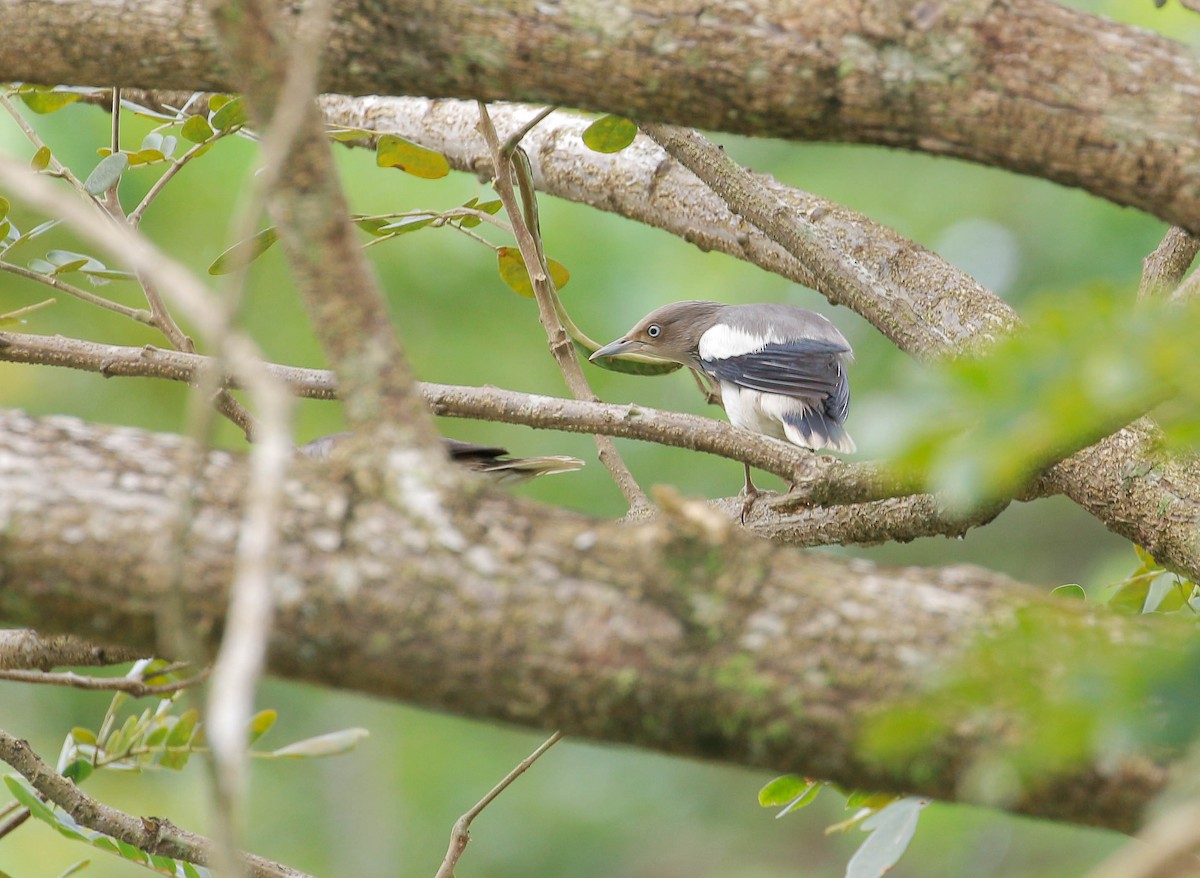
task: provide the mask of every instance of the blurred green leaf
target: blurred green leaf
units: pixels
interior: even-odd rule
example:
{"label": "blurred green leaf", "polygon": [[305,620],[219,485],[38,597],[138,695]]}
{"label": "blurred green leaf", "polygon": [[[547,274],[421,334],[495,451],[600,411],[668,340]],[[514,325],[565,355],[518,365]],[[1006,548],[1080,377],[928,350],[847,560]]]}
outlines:
{"label": "blurred green leaf", "polygon": [[[524,297],[534,298],[533,286],[518,248],[512,247],[500,247],[497,252],[498,270],[503,281],[513,290]],[[560,289],[568,283],[570,276],[566,268],[555,260],[547,259],[550,276],[556,288]]]}
{"label": "blurred green leaf", "polygon": [[[477,199],[473,198],[462,207],[468,207],[493,215],[499,212],[502,207],[502,202],[498,200],[494,200],[477,204]],[[464,216],[459,221],[459,225],[464,228],[473,228],[481,224],[484,221],[478,217],[470,216]]]}
{"label": "blurred green leaf", "polygon": [[58,878],[67,878],[80,872],[89,866],[91,861],[87,859],[83,859],[68,867],[68,868],[59,874]]}
{"label": "blurred green leaf", "polygon": [[19,96],[28,108],[37,114],[48,114],[61,109],[79,100],[82,96],[81,94],[46,90],[35,90],[33,91],[20,91]]}
{"label": "blurred green leaf", "polygon": [[82,758],[74,759],[63,771],[62,775],[81,785],[93,772],[93,767],[90,761]]}
{"label": "blurred green leaf", "polygon": [[157,149],[143,149],[129,154],[129,163],[131,167],[140,166],[164,161],[166,157],[164,153]]}
{"label": "blurred green leaf", "polygon": [[628,147],[635,140],[638,130],[636,124],[627,118],[610,114],[601,117],[587,127],[582,133],[582,140],[589,149],[601,153],[616,153]]}
{"label": "blurred green leaf", "polygon": [[118,183],[129,162],[128,156],[123,153],[116,153],[103,158],[93,170],[84,183],[85,190],[95,196],[99,196]]}
{"label": "blurred green leaf", "polygon": [[41,146],[35,153],[30,163],[31,170],[40,171],[45,169],[49,165],[51,157],[51,152],[50,148],[46,146]]}
{"label": "blurred green leaf", "polygon": [[1078,584],[1065,584],[1057,587],[1052,590],[1052,594],[1056,596],[1071,599],[1086,600],[1087,595],[1084,589]]}
{"label": "blurred green leaf", "polygon": [[1192,401],[1188,416],[1195,422],[1200,411],[1200,384],[1185,379],[1194,365],[1193,339],[1200,333],[1200,305],[1177,306],[1154,302],[1134,303],[1124,290],[1091,289],[1080,293],[1055,297],[1030,313],[1028,327],[982,356],[957,360],[926,376],[928,383],[911,406],[909,429],[897,462],[901,470],[925,480],[929,488],[942,493],[954,508],[969,508],[1012,495],[1038,470],[1109,434],[1174,394]]}
{"label": "blurred green leaf", "polygon": [[75,727],[70,731],[70,736],[76,744],[91,745],[95,745],[97,741],[95,733],[89,729],[82,727]]}
{"label": "blurred green leaf", "polygon": [[18,324],[25,322],[24,317],[31,313],[53,304],[57,301],[53,297],[36,303],[4,313],[0,314],[0,326]]}
{"label": "blurred green leaf", "polygon": [[189,116],[181,129],[181,136],[194,143],[201,143],[212,137],[214,133],[213,129],[206,117],[199,115]]}
{"label": "blurred green leaf", "polygon": [[256,714],[251,720],[249,730],[248,743],[252,744],[261,738],[275,723],[278,716],[277,711],[270,709],[264,709]]}
{"label": "blurred green leaf", "polygon": [[758,795],[759,804],[764,807],[783,807],[776,815],[776,819],[806,806],[815,800],[823,785],[820,781],[814,781],[794,775],[787,775],[775,779],[762,788]]}
{"label": "blurred green leaf", "polygon": [[37,793],[32,789],[24,779],[13,775],[5,775],[4,781],[10,792],[22,806],[29,810],[31,815],[52,825],[56,824],[53,812],[39,797]]}
{"label": "blurred green leaf", "polygon": [[349,728],[298,741],[262,755],[284,758],[307,758],[331,756],[347,752],[355,748],[361,740],[365,739],[369,734],[368,730],[361,728]]}
{"label": "blurred green leaf", "polygon": [[410,142],[394,135],[381,135],[377,141],[376,162],[379,167],[393,167],[415,176],[426,179],[436,179],[446,176],[450,169],[449,163],[443,155]]}
{"label": "blurred green leaf", "polygon": [[211,118],[211,124],[216,130],[226,131],[246,123],[247,117],[243,100],[239,97],[224,102],[216,109]]}
{"label": "blurred green leaf", "polygon": [[140,149],[143,150],[151,150],[160,151],[165,137],[161,133],[152,131],[144,136]]}
{"label": "blurred green leaf", "polygon": [[235,98],[231,95],[225,94],[211,94],[208,99],[208,105],[210,112],[215,112],[219,110],[225,105],[231,102]]}
{"label": "blurred green leaf", "polygon": [[277,241],[277,233],[274,227],[268,227],[251,237],[234,245],[218,256],[208,268],[208,273],[212,275],[223,275],[243,268],[271,247]]}
{"label": "blurred green leaf", "polygon": [[8,214],[11,206],[9,201],[0,195],[0,220],[3,220]]}
{"label": "blurred green leaf", "polygon": [[345,142],[361,140],[368,140],[375,136],[375,132],[364,129],[348,127],[337,127],[328,130],[327,133],[333,140],[340,142]]}
{"label": "blurred green leaf", "polygon": [[414,231],[429,226],[437,218],[432,216],[424,217],[408,217],[384,224],[377,229],[380,234],[398,235]]}

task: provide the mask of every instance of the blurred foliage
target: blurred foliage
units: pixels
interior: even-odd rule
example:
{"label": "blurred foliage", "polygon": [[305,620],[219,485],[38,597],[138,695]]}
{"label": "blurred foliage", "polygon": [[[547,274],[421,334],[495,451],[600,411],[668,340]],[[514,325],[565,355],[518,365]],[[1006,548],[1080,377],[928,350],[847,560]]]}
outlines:
{"label": "blurred foliage", "polygon": [[[944,159],[872,148],[769,142],[716,137],[742,164],[847,204],[933,249],[986,283],[1021,311],[1032,333],[979,364],[963,363],[943,373],[912,364],[858,317],[840,310],[831,315],[855,347],[853,432],[865,457],[885,457],[907,441],[912,462],[965,502],[1019,482],[1033,461],[1151,403],[1169,386],[1184,396],[1155,410],[1180,442],[1195,441],[1195,409],[1183,371],[1172,378],[1182,315],[1163,345],[1156,316],[1130,308],[1142,258],[1161,238],[1163,224],[1074,190]],[[811,814],[782,827],[751,807],[761,774],[567,741],[483,814],[461,871],[492,875],[831,876],[844,874],[859,839],[822,832],[845,817],[840,803],[799,781],[791,800]],[[248,847],[319,874],[433,875],[454,820],[537,743],[537,736],[268,680],[261,697],[288,718],[289,734],[320,742],[330,715],[373,736],[339,761],[255,763]],[[1164,642],[1106,654],[1048,612],[1022,615],[1008,637],[979,644],[970,660],[931,681],[932,699],[883,720],[869,742],[884,753],[920,760],[929,741],[963,710],[986,722],[994,697],[1028,715],[971,773],[982,799],[1002,800],[1022,776],[1096,753],[1118,752],[1135,739],[1175,745],[1194,733],[1199,655]],[[564,393],[531,302],[508,292],[491,253],[514,242],[488,219],[498,206],[490,189],[467,174],[430,180],[379,171],[379,153],[347,148],[337,154],[348,191],[415,371],[427,380]],[[539,212],[547,249],[572,268],[564,304],[583,336],[611,339],[652,308],[680,298],[790,302],[831,312],[812,292],[719,254],[701,254],[680,239],[583,207],[543,198]],[[142,230],[199,274],[238,242],[228,240],[229,219],[257,158],[239,101],[220,95],[198,116],[124,115],[121,192],[126,208],[138,204],[176,160],[192,156],[145,214]],[[1107,587],[1115,609],[1189,615],[1194,588],[1143,556],[1128,576],[1128,546],[1066,500],[1013,505],[997,522],[958,541],[928,540],[849,552],[901,563],[977,562],[1038,583],[1079,582],[1091,596]],[[1120,841],[1109,834],[934,804],[891,876],[1057,876],[1105,856]],[[0,364],[0,404],[169,431],[181,426],[187,389],[169,382],[108,381],[71,371]],[[0,149],[43,171],[60,161],[84,180],[105,160],[109,118],[71,92],[30,86],[17,94],[47,146],[33,146],[0,117]],[[0,257],[33,261],[38,273],[82,276],[129,309],[146,307],[111,254],[91,254],[66,228],[21,206],[8,206],[0,220]],[[254,255],[242,319],[274,361],[320,367],[323,361],[277,248]],[[163,344],[149,327],[58,294],[54,308],[30,312],[47,294],[36,281],[0,273],[0,314],[24,320],[21,331],[57,333],[117,344]],[[204,775],[193,766],[178,773],[97,772],[87,779],[90,793],[134,813],[167,813],[180,824],[205,832]],[[42,753],[94,719],[95,694],[0,684],[0,725],[30,739]],[[620,446],[636,476],[700,495],[729,494],[740,483],[737,463],[625,441]],[[711,415],[687,374],[647,382],[589,367],[601,398]],[[595,455],[588,437],[444,419],[446,434],[531,454]],[[41,824],[5,838],[0,867],[15,875],[51,875],[71,867],[79,853]],[[598,465],[579,473],[530,483],[529,495],[600,516],[622,514],[622,500]],[[1112,2],[1090,7],[1195,42],[1198,19],[1178,8]],[[308,401],[299,407],[298,440],[342,428],[336,405]],[[899,809],[879,839],[902,839],[913,813]],[[90,876],[138,874],[115,859],[88,866]],[[238,431],[222,425],[218,441],[242,448]],[[330,136],[350,144],[363,133],[345,129]],[[1044,677],[1055,684],[1042,695],[1029,690]],[[125,715],[106,734],[125,731]]]}
{"label": "blurred foliage", "polygon": [[1200,435],[1200,388],[1191,377],[1195,339],[1200,333],[1200,303],[1135,302],[1128,289],[1102,285],[1040,300],[1026,316],[1027,328],[980,356],[956,360],[926,374],[905,438],[899,438],[898,466],[921,476],[955,506],[982,505],[1018,492],[1027,479],[1051,463],[1093,443],[1171,398],[1175,404],[1167,418],[1158,418],[1170,438]]}

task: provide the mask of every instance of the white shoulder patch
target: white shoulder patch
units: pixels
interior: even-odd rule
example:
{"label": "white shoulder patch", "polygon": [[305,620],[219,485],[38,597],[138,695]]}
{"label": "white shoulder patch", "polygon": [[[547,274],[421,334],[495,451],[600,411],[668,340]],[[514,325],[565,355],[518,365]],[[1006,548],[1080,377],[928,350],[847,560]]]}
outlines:
{"label": "white shoulder patch", "polygon": [[723,324],[717,324],[705,331],[699,339],[698,352],[701,359],[709,360],[730,358],[758,351],[776,339],[750,333],[742,329]]}

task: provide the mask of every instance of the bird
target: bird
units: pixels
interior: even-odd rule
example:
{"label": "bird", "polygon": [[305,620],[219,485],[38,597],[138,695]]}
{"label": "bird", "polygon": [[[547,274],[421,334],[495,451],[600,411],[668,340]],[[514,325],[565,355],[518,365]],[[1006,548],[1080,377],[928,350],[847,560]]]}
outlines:
{"label": "bird", "polygon": [[[849,410],[849,386],[845,366],[853,357],[850,344],[827,317],[806,309],[779,303],[728,305],[716,302],[691,300],[665,305],[646,315],[622,337],[592,352],[590,360],[630,353],[638,353],[682,364],[710,378],[720,390],[721,402],[731,424],[816,451],[827,449],[851,454],[857,448],[844,426]],[[751,481],[749,464],[745,464],[745,496],[752,497],[759,493]]]}
{"label": "bird", "polygon": [[[569,456],[509,457],[507,449],[501,447],[480,445],[442,436],[443,447],[451,460],[469,470],[485,476],[500,485],[510,486],[522,484],[542,475],[578,470],[584,466],[584,461]],[[324,459],[329,458],[337,444],[352,435],[347,431],[317,438],[298,447],[299,452],[313,458]]]}

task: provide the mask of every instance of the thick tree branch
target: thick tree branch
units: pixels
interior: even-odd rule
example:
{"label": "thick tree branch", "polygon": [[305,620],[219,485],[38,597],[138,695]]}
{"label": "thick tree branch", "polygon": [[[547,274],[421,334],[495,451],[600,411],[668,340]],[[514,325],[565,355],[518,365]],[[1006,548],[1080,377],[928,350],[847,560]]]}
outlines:
{"label": "thick tree branch", "polygon": [[[828,293],[820,274],[790,255],[781,245],[736,214],[710,186],[715,183],[732,203],[759,196],[745,190],[764,186],[802,219],[819,247],[840,252],[850,244],[854,261],[872,275],[876,297],[854,296],[846,301],[903,349],[919,358],[934,358],[982,348],[1018,327],[1019,320],[1009,305],[933,253],[864,216],[761,175],[701,180],[641,138],[614,158],[586,150],[578,137],[588,121],[556,113],[528,134],[527,143],[538,185],[551,193],[629,217],[677,234],[705,249],[717,249]],[[1173,461],[1157,453],[1152,431],[1135,424],[1065,460],[1027,488],[1022,500],[1062,492],[1117,533],[1150,549],[1161,562],[1192,577],[1200,576],[1200,543],[1192,536],[1200,527],[1200,487],[1194,464],[1186,459]],[[379,98],[348,99],[325,97],[323,106],[332,122],[399,134],[444,151],[456,168],[477,171],[487,160],[482,141],[465,130],[471,107],[466,102]],[[507,112],[513,125],[537,112],[535,107],[516,106],[491,110],[497,119]],[[1166,481],[1155,474],[1165,469],[1171,476]],[[1160,514],[1168,509],[1167,527]]]}
{"label": "thick tree branch", "polygon": [[[637,0],[615,9],[602,0],[572,4],[570,15],[547,15],[538,2],[366,2],[345,0],[336,5],[321,90],[349,94],[402,94],[537,102],[619,113],[645,121],[784,138],[876,143],[959,157],[1081,187],[1113,201],[1148,211],[1172,223],[1200,232],[1200,120],[1191,112],[1200,83],[1200,61],[1182,44],[1043,0],[1009,0],[999,3],[946,0],[916,5],[894,0],[856,6],[801,0],[762,0],[715,6],[702,0]],[[144,2],[133,17],[119,4],[56,4],[19,0],[0,5],[0,28],[9,50],[0,61],[0,81],[104,82],[153,88],[237,90],[230,56],[219,53],[198,3]],[[147,65],[147,61],[170,57],[170,65]]]}
{"label": "thick tree branch", "polygon": [[[435,518],[417,495],[392,504],[361,499],[326,467],[299,460],[288,483],[280,585],[286,584],[268,660],[274,673],[462,713],[699,757],[800,772],[861,788],[914,791],[952,800],[961,795],[961,771],[1001,741],[987,722],[965,722],[911,764],[883,764],[859,748],[876,711],[920,690],[937,668],[953,667],[974,637],[1003,630],[1020,608],[1046,604],[1035,590],[977,568],[893,569],[806,553],[749,537],[703,504],[665,502],[660,519],[637,525],[608,524],[467,487]],[[162,509],[181,447],[179,438],[0,413],[0,553],[5,559],[0,616],[43,630],[64,630],[147,649],[154,643],[153,609],[164,571],[135,538]],[[1161,769],[1142,760],[1111,761],[1080,767],[1010,801],[1016,811],[1129,830],[1165,779]],[[220,628],[231,565],[245,461],[216,452],[208,457],[198,516],[206,523],[190,546],[187,603],[195,628],[211,641]],[[1114,618],[1088,629],[1090,637],[1136,642],[1135,621]],[[1089,613],[1087,605],[1071,603],[1054,610],[1069,622]]]}
{"label": "thick tree branch", "polygon": [[31,630],[15,629],[0,630],[0,669],[32,669],[46,672],[62,666],[98,667],[131,662],[143,657],[143,652],[120,646],[99,646],[71,636],[43,637]]}

